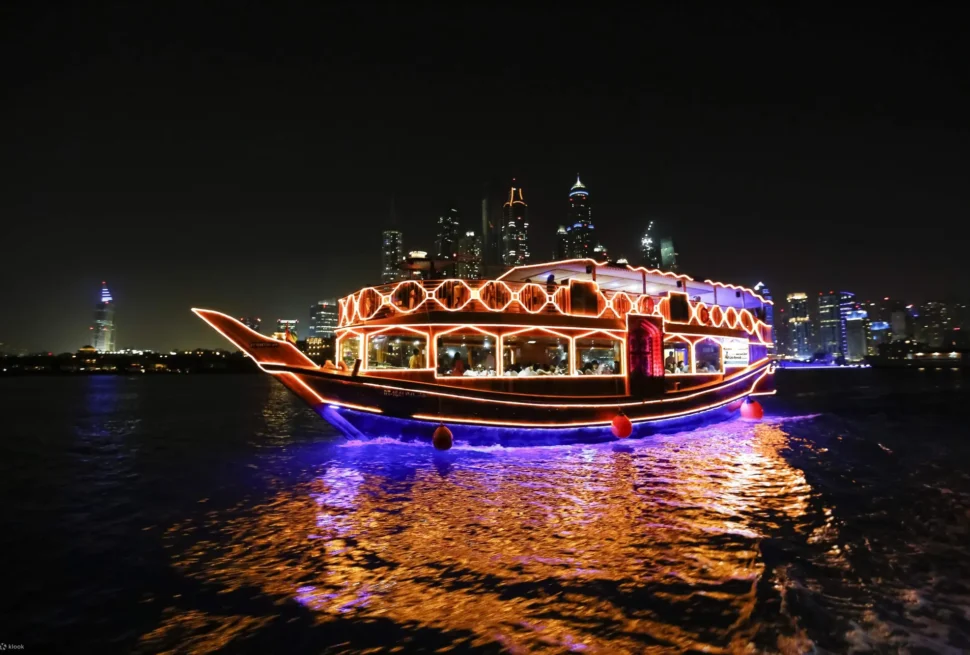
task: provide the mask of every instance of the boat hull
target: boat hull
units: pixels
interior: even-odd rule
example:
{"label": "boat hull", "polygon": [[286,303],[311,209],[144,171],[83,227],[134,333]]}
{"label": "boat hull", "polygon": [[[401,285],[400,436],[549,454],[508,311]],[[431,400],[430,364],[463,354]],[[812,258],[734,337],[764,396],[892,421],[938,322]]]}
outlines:
{"label": "boat hull", "polygon": [[476,444],[524,445],[591,442],[613,440],[612,422],[621,412],[632,422],[634,438],[726,419],[737,415],[741,401],[748,396],[772,393],[773,375],[769,363],[765,362],[717,383],[702,388],[667,394],[659,398],[634,399],[626,396],[580,399],[544,396],[487,393],[364,376],[353,377],[342,374],[269,366],[264,368],[307,402],[322,417],[348,436],[358,438],[391,437],[408,440],[430,440],[435,428],[442,423],[448,426],[456,440]]}
{"label": "boat hull", "polygon": [[621,414],[631,421],[635,437],[728,418],[736,414],[743,399],[749,396],[773,393],[773,368],[767,357],[724,377],[686,378],[678,382],[695,385],[684,390],[667,389],[664,379],[656,376],[643,395],[590,395],[574,396],[502,391],[474,386],[459,386],[385,377],[340,369],[319,367],[290,343],[273,340],[249,329],[232,317],[210,310],[193,310],[216,330],[255,360],[260,368],[298,395],[321,416],[349,437],[390,437],[431,441],[434,430],[444,423],[458,442],[511,445],[589,442],[616,439],[611,428]]}

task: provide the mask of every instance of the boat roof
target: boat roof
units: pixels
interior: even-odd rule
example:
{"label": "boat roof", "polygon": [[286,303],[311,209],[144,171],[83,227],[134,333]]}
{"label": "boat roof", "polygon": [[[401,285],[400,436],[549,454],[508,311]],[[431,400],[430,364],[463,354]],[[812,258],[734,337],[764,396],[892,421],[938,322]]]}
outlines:
{"label": "boat roof", "polygon": [[567,280],[596,281],[600,288],[615,291],[625,291],[631,293],[642,293],[645,280],[647,294],[657,295],[667,292],[683,292],[706,303],[740,308],[773,303],[750,288],[708,280],[698,281],[688,275],[609,262],[598,262],[592,259],[571,259],[526,265],[513,268],[496,279],[511,282],[521,282],[530,281],[543,283],[551,274],[556,282]]}

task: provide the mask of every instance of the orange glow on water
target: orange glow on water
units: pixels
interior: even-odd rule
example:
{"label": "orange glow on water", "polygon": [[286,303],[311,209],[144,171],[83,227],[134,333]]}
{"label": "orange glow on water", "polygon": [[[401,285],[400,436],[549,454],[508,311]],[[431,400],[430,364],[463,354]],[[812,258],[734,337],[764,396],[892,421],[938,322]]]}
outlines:
{"label": "orange glow on water", "polygon": [[[674,435],[625,452],[603,447],[498,454],[445,466],[401,452],[392,462],[372,461],[362,448],[336,449],[294,483],[274,483],[271,493],[230,508],[216,508],[176,521],[161,540],[175,574],[212,593],[243,596],[254,610],[230,615],[192,596],[165,601],[155,629],[141,638],[140,646],[148,651],[246,649],[248,636],[266,636],[263,612],[289,628],[281,634],[299,634],[307,650],[360,653],[383,637],[395,640],[372,652],[409,651],[432,639],[439,652],[595,653],[700,652],[726,654],[748,652],[763,628],[756,611],[785,600],[785,571],[767,561],[763,543],[778,531],[826,540],[837,525],[803,475],[785,459],[791,440],[779,425],[732,423],[691,435]],[[797,623],[764,646],[770,652],[807,652],[813,648]]]}

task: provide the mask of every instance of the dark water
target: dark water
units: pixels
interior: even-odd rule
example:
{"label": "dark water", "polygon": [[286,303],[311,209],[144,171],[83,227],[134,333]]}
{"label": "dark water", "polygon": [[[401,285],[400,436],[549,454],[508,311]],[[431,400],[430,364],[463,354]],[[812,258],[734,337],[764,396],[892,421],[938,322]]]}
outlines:
{"label": "dark water", "polygon": [[0,596],[0,642],[65,652],[589,652],[963,652],[970,648],[970,399],[964,377],[954,372],[804,371],[778,373],[780,395],[768,401],[769,421],[756,425],[732,423],[625,444],[534,449],[457,449],[443,455],[419,445],[348,443],[266,376],[80,377],[0,380],[3,587]]}

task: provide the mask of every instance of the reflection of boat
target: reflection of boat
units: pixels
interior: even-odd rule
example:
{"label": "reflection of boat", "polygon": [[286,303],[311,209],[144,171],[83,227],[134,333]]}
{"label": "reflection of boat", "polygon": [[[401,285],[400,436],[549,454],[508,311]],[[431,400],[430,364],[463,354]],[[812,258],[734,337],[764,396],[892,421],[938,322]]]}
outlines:
{"label": "reflection of boat", "polygon": [[767,352],[771,339],[770,328],[763,320],[766,300],[750,289],[664,272],[581,259],[516,267],[494,280],[411,280],[361,290],[339,301],[340,315],[336,343],[337,363],[319,366],[290,344],[260,335],[225,314],[196,308],[196,313],[342,431],[353,436],[402,435],[428,439],[439,422],[448,425],[459,440],[505,444],[610,439],[612,420],[623,412],[641,434],[678,423],[731,415],[743,397],[772,392],[772,371]]}

